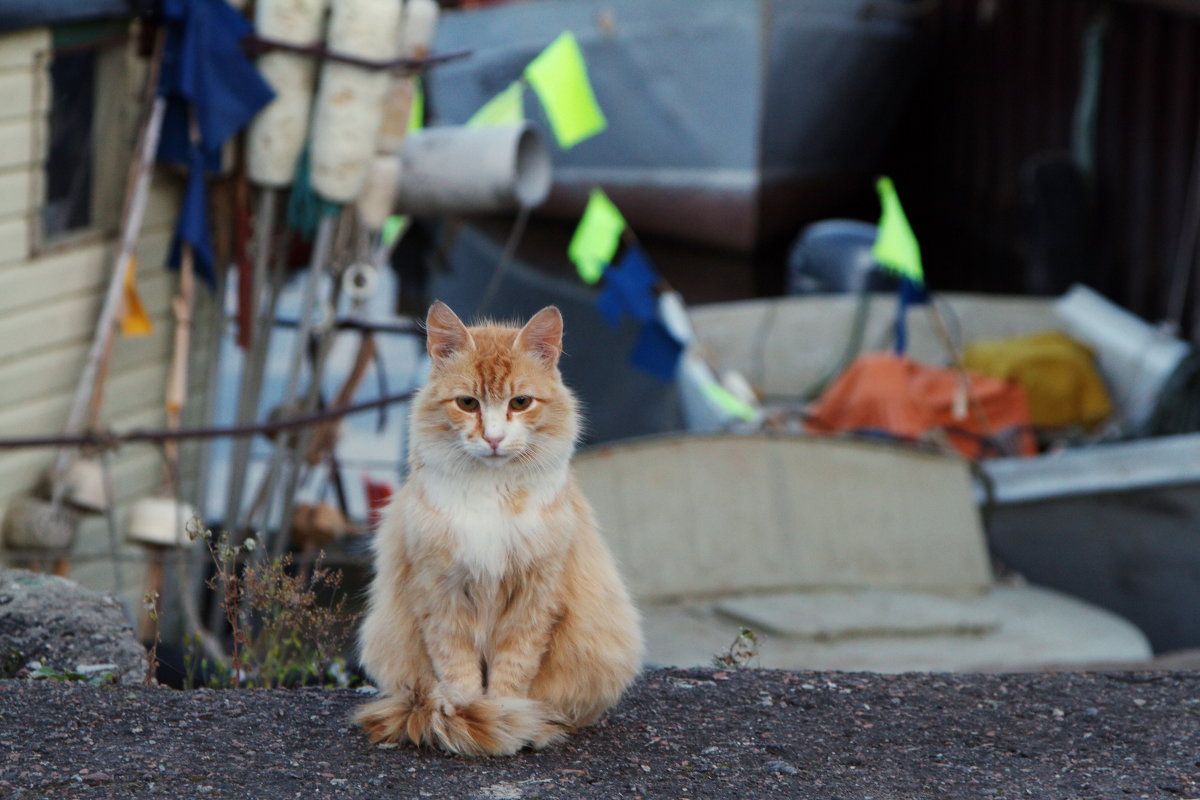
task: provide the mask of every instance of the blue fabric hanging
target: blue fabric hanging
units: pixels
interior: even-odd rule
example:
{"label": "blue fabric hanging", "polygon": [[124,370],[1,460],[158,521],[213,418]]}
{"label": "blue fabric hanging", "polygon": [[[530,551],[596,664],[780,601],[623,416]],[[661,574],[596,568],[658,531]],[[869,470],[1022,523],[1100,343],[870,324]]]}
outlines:
{"label": "blue fabric hanging", "polygon": [[629,361],[635,367],[651,374],[665,382],[670,382],[674,379],[678,362],[684,350],[683,345],[674,338],[661,322],[656,319],[642,325]]}
{"label": "blue fabric hanging", "polygon": [[[166,105],[157,157],[159,161],[186,164],[190,173],[168,261],[170,268],[179,269],[183,242],[192,246],[196,271],[212,288],[216,284],[208,222],[206,173],[220,171],[222,145],[274,98],[274,93],[242,50],[241,41],[253,31],[248,21],[224,0],[164,0],[163,11],[167,29],[158,93],[165,99]],[[199,140],[193,142],[190,128],[194,118]]]}
{"label": "blue fabric hanging", "polygon": [[198,147],[192,149],[189,175],[169,258],[170,267],[177,269],[181,261],[181,251],[184,241],[192,246],[194,270],[211,288],[215,288],[215,275],[210,241],[207,208],[207,192],[203,153]]}
{"label": "blue fabric hanging", "polygon": [[189,114],[194,113],[208,170],[213,173],[220,168],[220,153],[222,145],[274,98],[274,92],[242,50],[242,40],[252,32],[251,24],[224,0],[164,0],[163,12],[168,25],[158,92],[167,102],[158,154],[159,161],[190,164]]}
{"label": "blue fabric hanging", "polygon": [[604,286],[596,302],[597,309],[613,327],[619,326],[622,318],[627,315],[640,322],[646,323],[657,319],[657,298],[654,291],[660,280],[650,264],[644,252],[636,246],[630,246],[618,264],[604,271]]}

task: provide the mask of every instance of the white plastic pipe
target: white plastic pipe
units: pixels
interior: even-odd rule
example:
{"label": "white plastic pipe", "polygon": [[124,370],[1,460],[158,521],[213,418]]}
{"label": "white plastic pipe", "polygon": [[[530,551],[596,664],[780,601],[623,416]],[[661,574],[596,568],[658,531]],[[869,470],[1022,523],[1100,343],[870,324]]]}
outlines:
{"label": "white plastic pipe", "polygon": [[[353,201],[362,191],[370,163],[376,152],[376,145],[382,121],[384,100],[392,80],[388,70],[373,70],[330,60],[322,69],[313,124],[312,147],[312,182],[316,191],[327,200],[343,203]],[[397,0],[339,0],[333,6],[327,45],[334,52],[382,62],[397,57],[403,8]]]}
{"label": "white plastic pipe", "polygon": [[[257,62],[260,72],[276,93],[275,100],[254,118],[248,134],[247,167],[250,179],[261,186],[279,188],[289,186],[294,178],[297,160],[307,135],[317,65],[312,57],[281,51],[274,51],[263,55]],[[256,0],[256,30],[261,37],[299,46],[310,46],[321,42],[328,0]]]}
{"label": "white plastic pipe", "polygon": [[526,122],[519,125],[477,128],[459,127],[437,127],[412,132],[406,139],[400,153],[400,177],[394,208],[395,213],[431,214],[482,213],[508,210],[520,207],[531,208],[541,203],[549,192],[552,171],[549,153],[536,129]]}
{"label": "white plastic pipe", "polygon": [[1095,353],[1099,367],[1109,386],[1116,389],[1114,399],[1125,418],[1135,427],[1143,425],[1153,412],[1159,393],[1189,349],[1188,345],[1121,308],[1086,286],[1075,285],[1055,303],[1055,310],[1068,333],[1088,345]]}

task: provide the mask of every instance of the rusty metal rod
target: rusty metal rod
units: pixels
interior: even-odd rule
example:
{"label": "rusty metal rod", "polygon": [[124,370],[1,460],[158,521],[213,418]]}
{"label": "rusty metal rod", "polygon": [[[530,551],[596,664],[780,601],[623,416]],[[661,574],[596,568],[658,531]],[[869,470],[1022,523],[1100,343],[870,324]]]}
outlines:
{"label": "rusty metal rod", "polygon": [[275,50],[282,50],[312,57],[321,60],[327,60],[349,64],[371,70],[403,70],[409,72],[418,72],[426,68],[471,56],[473,51],[463,50],[431,55],[419,58],[403,57],[386,60],[372,60],[334,51],[319,45],[301,45],[251,34],[242,40],[243,50],[251,57]]}
{"label": "rusty metal rod", "polygon": [[144,443],[224,437],[239,437],[276,433],[280,431],[310,426],[333,419],[379,408],[409,399],[414,395],[416,391],[408,391],[350,405],[330,408],[320,411],[251,425],[184,428],[169,430],[148,430],[136,429],[123,433],[104,431],[92,431],[74,435],[19,437],[0,438],[0,450],[43,447],[91,447],[103,449],[129,443]]}

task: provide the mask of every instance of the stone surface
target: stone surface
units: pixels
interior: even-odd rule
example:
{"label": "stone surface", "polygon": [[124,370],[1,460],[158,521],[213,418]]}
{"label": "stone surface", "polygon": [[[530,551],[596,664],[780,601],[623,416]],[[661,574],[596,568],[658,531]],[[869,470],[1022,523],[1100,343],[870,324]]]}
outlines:
{"label": "stone surface", "polygon": [[109,595],[90,590],[64,578],[21,570],[0,568],[0,678],[12,677],[34,660],[59,672],[80,672],[92,678],[110,670],[121,683],[141,683],[146,665],[145,651],[136,638],[120,603]]}
{"label": "stone surface", "polygon": [[923,674],[888,675],[720,670],[647,671],[624,699],[597,724],[542,752],[523,752],[511,758],[464,759],[406,746],[374,748],[348,719],[366,696],[347,690],[176,691],[139,687],[100,687],[60,682],[0,681],[0,798],[7,800],[138,800],[203,798],[406,799],[638,800],[746,800],[979,800],[983,798],[1200,798],[1200,678],[1194,673],[947,675]]}

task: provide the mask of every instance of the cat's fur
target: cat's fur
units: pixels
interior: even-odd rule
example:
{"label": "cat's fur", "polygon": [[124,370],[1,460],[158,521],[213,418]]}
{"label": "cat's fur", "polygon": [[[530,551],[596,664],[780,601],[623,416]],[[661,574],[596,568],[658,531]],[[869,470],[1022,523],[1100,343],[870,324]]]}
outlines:
{"label": "cat's fur", "polygon": [[429,382],[416,396],[412,412],[410,475],[388,510],[376,538],[375,569],[368,612],[360,632],[361,661],[383,696],[359,709],[355,718],[373,741],[430,744],[464,755],[511,754],[525,746],[544,747],[576,728],[589,725],[616,702],[640,670],[643,645],[638,615],[568,465],[580,430],[575,401],[556,367],[562,348],[562,316],[553,306],[540,311],[521,329],[491,324],[467,328],[445,303],[432,305],[427,316],[428,351],[433,363]]}

